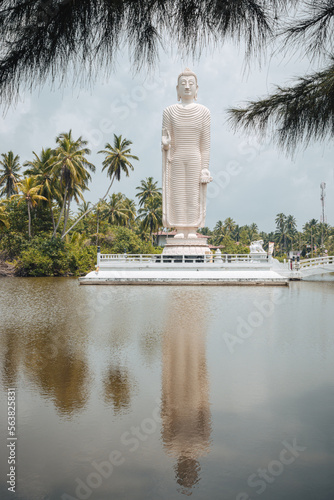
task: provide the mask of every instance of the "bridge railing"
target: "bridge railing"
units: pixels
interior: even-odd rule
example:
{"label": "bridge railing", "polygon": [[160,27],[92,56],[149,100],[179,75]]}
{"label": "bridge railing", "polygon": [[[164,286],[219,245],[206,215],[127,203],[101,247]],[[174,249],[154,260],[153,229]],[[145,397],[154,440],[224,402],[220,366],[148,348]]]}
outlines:
{"label": "bridge railing", "polygon": [[203,263],[208,265],[213,263],[217,264],[239,263],[248,263],[267,262],[268,260],[267,254],[249,255],[251,254],[224,254],[216,255],[212,254],[204,255],[177,255],[155,254],[125,254],[98,254],[98,265],[105,265],[115,263],[131,262],[138,263]]}
{"label": "bridge railing", "polygon": [[326,256],[324,257],[319,257],[308,259],[307,259],[300,261],[300,269],[304,269],[318,266],[330,264],[334,264],[334,256]]}

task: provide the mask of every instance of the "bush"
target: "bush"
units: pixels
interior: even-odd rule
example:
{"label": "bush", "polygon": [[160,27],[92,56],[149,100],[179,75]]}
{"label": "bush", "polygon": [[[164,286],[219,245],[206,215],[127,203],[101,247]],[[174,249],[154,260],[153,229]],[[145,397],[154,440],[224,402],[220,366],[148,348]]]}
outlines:
{"label": "bush", "polygon": [[126,227],[117,227],[112,227],[110,231],[104,238],[100,238],[101,248],[101,253],[117,253],[121,254],[125,253],[130,254],[138,254],[143,253],[143,249],[144,245],[142,240],[130,229]]}
{"label": "bush", "polygon": [[23,250],[27,249],[29,246],[29,241],[26,237],[19,233],[11,232],[6,232],[2,237],[0,243],[0,249],[3,253],[6,260],[12,260],[20,256]]}
{"label": "bush", "polygon": [[43,255],[41,251],[36,248],[30,248],[23,251],[20,258],[15,262],[16,274],[19,276],[31,276],[33,277],[48,276],[52,275],[52,271],[53,263],[51,258],[45,255]]}
{"label": "bush", "polygon": [[28,243],[29,247],[21,252],[21,255],[15,260],[16,274],[19,276],[29,276],[33,277],[48,276],[56,276],[79,275],[86,274],[89,270],[93,269],[96,261],[96,247],[83,247],[73,244],[66,244],[58,238],[52,240],[36,237]]}
{"label": "bush", "polygon": [[93,270],[96,262],[96,247],[91,246],[89,247],[73,247],[69,249],[69,267],[72,274],[77,275],[83,275],[87,274],[91,270]]}

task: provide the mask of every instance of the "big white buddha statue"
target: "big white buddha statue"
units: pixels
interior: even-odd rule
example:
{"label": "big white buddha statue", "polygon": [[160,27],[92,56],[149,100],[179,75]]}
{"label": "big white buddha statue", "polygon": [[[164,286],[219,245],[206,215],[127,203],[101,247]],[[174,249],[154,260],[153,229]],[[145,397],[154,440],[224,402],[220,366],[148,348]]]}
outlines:
{"label": "big white buddha statue", "polygon": [[175,228],[177,232],[175,238],[196,238],[196,232],[199,227],[203,227],[205,223],[206,207],[206,194],[207,184],[213,180],[209,173],[210,139],[210,111],[204,106],[196,102],[197,98],[198,87],[196,74],[187,68],[178,76],[177,93],[179,102],[166,108],[163,113],[162,138],[163,162],[163,174],[162,178],[163,194],[163,226],[169,228]]}

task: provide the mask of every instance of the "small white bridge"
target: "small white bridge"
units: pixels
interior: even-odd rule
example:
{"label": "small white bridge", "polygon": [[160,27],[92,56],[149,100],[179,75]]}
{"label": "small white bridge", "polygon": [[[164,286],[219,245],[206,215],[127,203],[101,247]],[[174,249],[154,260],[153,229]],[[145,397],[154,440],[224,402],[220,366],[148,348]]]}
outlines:
{"label": "small white bridge", "polygon": [[325,257],[320,257],[302,260],[300,262],[294,261],[290,261],[275,268],[278,272],[287,277],[293,280],[299,280],[307,278],[311,276],[317,275],[321,275],[327,273],[334,273],[334,256],[323,256]]}

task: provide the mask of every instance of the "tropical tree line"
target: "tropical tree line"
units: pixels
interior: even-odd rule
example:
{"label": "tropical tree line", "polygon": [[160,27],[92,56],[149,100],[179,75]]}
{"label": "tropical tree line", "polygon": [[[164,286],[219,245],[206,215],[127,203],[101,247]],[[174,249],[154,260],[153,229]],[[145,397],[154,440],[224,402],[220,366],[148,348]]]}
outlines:
{"label": "tropical tree line", "polygon": [[223,221],[219,220],[211,231],[207,226],[199,231],[208,236],[209,243],[217,247],[221,247],[223,252],[228,253],[241,253],[248,252],[250,243],[257,240],[263,240],[264,244],[264,249],[268,249],[269,242],[274,243],[274,255],[283,258],[288,256],[291,251],[298,253],[303,257],[314,257],[327,253],[333,256],[334,252],[334,228],[328,224],[320,222],[316,219],[312,219],[304,224],[300,232],[297,228],[297,222],[294,216],[281,213],[276,215],[275,222],[276,227],[274,231],[268,233],[263,231],[260,231],[256,223],[240,226],[233,219],[229,217]]}
{"label": "tropical tree line", "polygon": [[[65,264],[66,272],[87,272],[96,252],[95,245],[102,245],[105,251],[110,252],[151,253],[157,251],[152,245],[153,232],[157,231],[162,223],[161,190],[152,177],[142,180],[137,189],[136,200],[132,200],[121,193],[111,191],[114,181],[119,181],[123,175],[128,176],[134,168],[133,162],[140,159],[131,153],[132,142],[120,136],[114,135],[113,144],[107,143],[99,153],[103,155],[102,171],[106,173],[109,180],[108,188],[96,204],[92,204],[84,198],[96,168],[88,159],[90,152],[83,137],[76,138],[70,132],[57,135],[55,148],[43,148],[39,154],[32,152],[32,159],[21,164],[19,156],[10,151],[0,156],[0,250],[3,258],[14,260],[18,268],[24,269],[23,260],[28,261],[29,268],[34,267],[33,261],[43,261],[50,274],[60,274],[62,265],[58,266],[54,273],[49,272],[55,256],[52,252],[62,252],[63,256],[71,250],[75,261],[75,256],[79,251],[86,254],[82,264],[77,266]],[[73,202],[76,202],[77,212],[73,213]],[[87,265],[88,269],[80,269]]]}
{"label": "tropical tree line", "polygon": [[[1,155],[0,170],[0,257],[14,262],[18,272],[24,275],[65,274],[78,274],[87,272],[94,264],[97,244],[105,253],[150,253],[162,251],[153,246],[154,236],[162,228],[162,200],[161,189],[152,176],[141,181],[134,199],[129,198],[121,192],[111,191],[115,180],[120,180],[122,175],[129,176],[134,167],[133,162],[140,159],[131,152],[132,142],[120,136],[114,135],[113,143],[107,143],[99,153],[103,155],[102,172],[106,172],[109,181],[107,190],[97,203],[93,204],[84,198],[96,168],[87,158],[91,154],[83,137],[75,138],[70,132],[57,135],[55,148],[43,148],[39,154],[32,152],[32,159],[21,164],[19,156],[10,151]],[[269,242],[275,242],[275,256],[282,257],[292,250],[301,252],[302,256],[314,256],[327,251],[333,255],[333,227],[313,219],[305,223],[301,232],[297,230],[297,224],[294,216],[281,213],[275,219],[276,229],[269,233],[260,231],[256,223],[240,226],[230,217],[218,221],[212,230],[207,227],[200,230],[209,237],[209,242],[212,246],[221,248],[224,253],[248,253],[250,242],[262,238],[265,249]],[[77,211],[73,213],[73,202],[76,202]]]}
{"label": "tropical tree line", "polygon": [[[56,139],[57,148],[43,148],[40,154],[33,152],[33,160],[24,162],[25,171],[21,172],[20,158],[11,151],[1,155],[0,166],[0,198],[4,198],[1,209],[3,224],[5,226],[5,214],[7,202],[18,199],[18,204],[25,203],[28,217],[28,238],[32,236],[31,218],[33,210],[38,206],[43,206],[49,208],[52,227],[52,237],[60,236],[62,240],[81,220],[87,218],[90,213],[97,219],[97,233],[99,228],[99,222],[105,220],[112,225],[122,225],[133,228],[135,223],[140,223],[141,232],[149,232],[150,235],[161,226],[161,189],[157,187],[157,183],[150,177],[142,181],[137,194],[139,206],[138,213],[135,202],[120,193],[113,193],[109,195],[114,180],[121,180],[122,173],[129,177],[129,172],[134,169],[131,161],[140,159],[136,156],[131,154],[130,141],[114,134],[114,144],[107,143],[104,150],[100,151],[105,157],[102,163],[102,171],[106,171],[110,183],[106,193],[95,205],[85,201],[83,193],[89,189],[88,184],[91,180],[90,172],[96,172],[96,167],[86,159],[91,151],[86,147],[87,142],[80,137],[74,140],[72,131],[60,134]],[[79,217],[74,220],[70,217],[72,201],[81,204],[79,210]]]}

